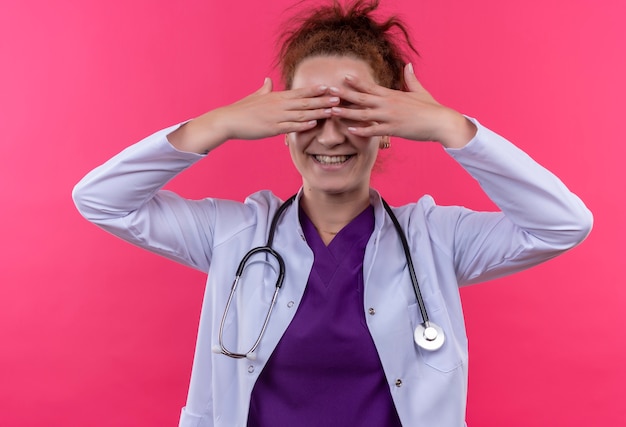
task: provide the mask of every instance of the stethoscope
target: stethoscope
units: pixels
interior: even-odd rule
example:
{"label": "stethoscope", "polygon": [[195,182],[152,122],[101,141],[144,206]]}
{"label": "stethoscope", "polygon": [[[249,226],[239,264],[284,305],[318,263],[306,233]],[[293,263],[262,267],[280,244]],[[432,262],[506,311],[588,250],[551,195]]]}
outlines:
{"label": "stethoscope", "polygon": [[[251,360],[256,360],[256,350],[259,345],[266,330],[269,320],[277,299],[278,293],[283,283],[285,272],[285,264],[281,255],[272,248],[273,241],[278,221],[288,206],[296,199],[295,195],[287,200],[279,207],[272,220],[266,245],[251,249],[242,259],[237,270],[219,327],[219,346],[214,346],[212,350],[216,353],[220,353],[236,359],[247,358]],[[247,352],[243,353],[232,351],[226,348],[223,341],[223,334],[225,322],[234,296],[241,277],[250,258],[259,253],[263,253],[273,257],[278,265],[278,274],[269,309],[262,324],[260,332],[256,340]],[[414,292],[423,322],[416,327],[414,333],[414,341],[420,347],[429,351],[435,351],[443,346],[445,339],[445,335],[441,327],[430,320],[422,297],[407,241],[402,229],[396,217],[387,203],[381,199],[384,207],[394,225],[402,244]]]}

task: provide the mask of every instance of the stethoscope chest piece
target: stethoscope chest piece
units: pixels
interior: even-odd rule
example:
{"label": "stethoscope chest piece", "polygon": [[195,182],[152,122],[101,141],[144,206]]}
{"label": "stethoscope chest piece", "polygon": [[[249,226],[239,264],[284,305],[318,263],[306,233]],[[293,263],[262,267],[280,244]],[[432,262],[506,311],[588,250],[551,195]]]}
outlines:
{"label": "stethoscope chest piece", "polygon": [[420,324],[415,328],[414,335],[415,344],[422,348],[429,351],[434,351],[440,349],[443,345],[445,341],[445,336],[441,327],[432,322],[428,322],[428,324]]}

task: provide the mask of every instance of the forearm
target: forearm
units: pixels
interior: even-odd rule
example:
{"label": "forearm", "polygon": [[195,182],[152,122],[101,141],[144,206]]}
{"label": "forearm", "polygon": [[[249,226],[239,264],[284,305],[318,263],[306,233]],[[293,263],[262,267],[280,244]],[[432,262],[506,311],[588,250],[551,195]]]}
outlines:
{"label": "forearm", "polygon": [[167,141],[167,135],[178,129],[179,124],[162,130],[129,147],[89,173],[74,187],[73,198],[78,209],[88,220],[96,222],[118,217],[122,217],[139,208],[154,196],[154,194],[176,175],[200,159],[201,155],[177,150]]}
{"label": "forearm", "polygon": [[589,232],[592,224],[592,215],[581,200],[566,187],[560,179],[536,162],[525,153],[503,138],[480,125],[478,133],[469,145],[461,149],[451,149],[447,150],[480,184],[483,189],[491,199],[506,215],[509,220],[532,235],[557,247],[570,247],[582,241]]}

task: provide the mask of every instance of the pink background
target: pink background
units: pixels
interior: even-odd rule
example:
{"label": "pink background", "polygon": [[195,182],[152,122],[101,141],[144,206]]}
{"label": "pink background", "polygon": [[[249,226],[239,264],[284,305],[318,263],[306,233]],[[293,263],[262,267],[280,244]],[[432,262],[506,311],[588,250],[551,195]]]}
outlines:
{"label": "pink background", "polygon": [[[90,169],[147,134],[257,90],[266,75],[276,76],[271,67],[275,35],[289,1],[132,1],[4,0],[0,5],[0,199],[2,203],[0,229],[0,426],[175,426],[186,396],[204,282],[203,275],[135,248],[95,228],[80,217],[69,198],[73,185]],[[625,386],[626,376],[625,190],[624,105],[626,66],[625,3],[621,0],[436,1],[384,0],[385,10],[403,13],[422,56],[415,63],[419,78],[439,101],[472,116],[513,141],[560,176],[595,213],[595,229],[583,245],[549,263],[505,279],[463,289],[471,356],[468,420],[469,426],[616,426],[626,422]],[[232,142],[169,185],[189,197],[217,196],[239,199],[258,189],[271,188],[284,197],[296,191],[300,182],[280,138],[261,142]],[[480,210],[493,207],[473,181],[436,146],[396,140],[385,155],[373,183],[393,205],[411,201],[428,192],[441,204],[460,204]]]}

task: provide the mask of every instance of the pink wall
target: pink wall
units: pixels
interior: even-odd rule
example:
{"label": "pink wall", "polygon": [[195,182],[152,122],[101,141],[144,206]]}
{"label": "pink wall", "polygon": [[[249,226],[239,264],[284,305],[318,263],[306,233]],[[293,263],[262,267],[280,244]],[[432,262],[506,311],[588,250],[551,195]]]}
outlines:
{"label": "pink wall", "polygon": [[[204,281],[203,275],[134,248],[102,232],[79,217],[70,200],[71,188],[88,170],[146,134],[238,98],[256,89],[271,70],[273,39],[283,9],[291,1],[71,1],[6,1],[0,3],[0,183],[1,216],[0,229],[0,426],[175,426],[186,395]],[[390,10],[401,11],[412,28],[422,58],[415,65],[422,82],[440,101],[473,116],[508,137],[556,173],[587,202],[597,218],[594,231],[583,245],[554,261],[518,275],[463,290],[471,352],[468,422],[471,426],[614,426],[626,421],[624,398],[626,367],[625,198],[624,106],[626,66],[625,4],[622,0],[436,1],[395,0],[384,2]],[[272,188],[283,197],[295,191],[299,183],[280,138],[271,141],[231,143],[169,186],[192,198],[210,195],[240,199],[259,188]],[[443,204],[453,203],[479,209],[492,206],[473,183],[437,146],[396,141],[374,183],[394,205],[412,200],[427,192]]]}

